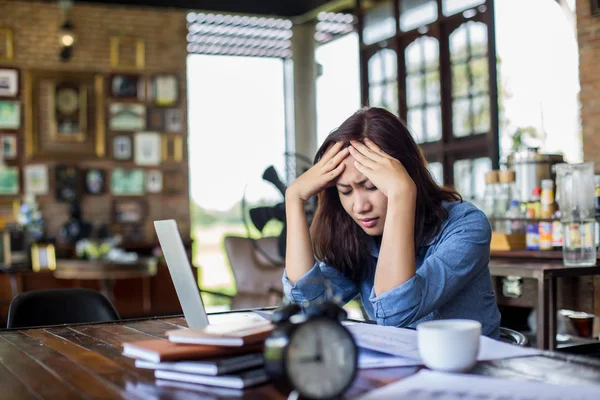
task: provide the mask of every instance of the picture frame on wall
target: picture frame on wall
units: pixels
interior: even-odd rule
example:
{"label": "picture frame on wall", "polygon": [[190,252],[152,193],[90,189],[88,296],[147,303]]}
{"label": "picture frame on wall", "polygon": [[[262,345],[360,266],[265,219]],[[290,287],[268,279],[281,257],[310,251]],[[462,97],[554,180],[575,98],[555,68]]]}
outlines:
{"label": "picture frame on wall", "polygon": [[165,131],[171,133],[180,133],[183,129],[183,111],[178,108],[173,108],[165,110]]}
{"label": "picture frame on wall", "polygon": [[140,75],[128,74],[115,74],[110,77],[110,96],[114,98],[122,99],[143,100],[145,89],[143,80]]}
{"label": "picture frame on wall", "polygon": [[165,122],[166,110],[159,108],[150,108],[147,113],[148,117],[147,124],[147,129],[155,131],[165,131]]}
{"label": "picture frame on wall", "polygon": [[123,161],[127,161],[132,159],[133,154],[132,145],[132,140],[130,136],[124,135],[118,135],[113,138],[113,146],[112,153],[115,160]]}
{"label": "picture frame on wall", "polygon": [[55,178],[55,194],[57,202],[72,202],[78,199],[80,190],[79,181],[80,172],[78,166],[60,164],[55,166],[54,174]]}
{"label": "picture frame on wall", "polygon": [[47,195],[49,191],[48,166],[44,164],[31,164],[27,165],[23,168],[24,172],[24,189],[26,194],[37,195]]}
{"label": "picture frame on wall", "polygon": [[147,173],[146,185],[146,189],[148,193],[158,193],[162,192],[163,186],[163,176],[161,170],[148,170]]}
{"label": "picture frame on wall", "polygon": [[134,141],[134,160],[137,165],[148,166],[155,166],[160,164],[161,160],[161,137],[159,133],[153,132],[139,132],[135,134]]}
{"label": "picture frame on wall", "polygon": [[183,137],[179,135],[162,135],[162,161],[167,162],[181,162],[183,159]]}
{"label": "picture frame on wall", "polygon": [[0,140],[2,151],[2,155],[5,160],[16,160],[18,156],[18,142],[17,135],[13,134],[0,134]]}
{"label": "picture frame on wall", "polygon": [[20,128],[21,124],[21,103],[18,101],[14,101],[0,100],[0,129],[12,130],[16,130]]}
{"label": "picture frame on wall", "polygon": [[104,170],[97,168],[89,168],[84,173],[84,190],[86,194],[95,195],[100,195],[105,193],[106,187],[106,173]]}
{"label": "picture frame on wall", "polygon": [[163,107],[172,107],[178,104],[179,98],[179,86],[178,77],[174,74],[156,74],[153,79],[152,89],[153,101],[156,106]]}
{"label": "picture frame on wall", "polygon": [[113,222],[119,224],[142,224],[146,216],[146,212],[147,206],[145,202],[139,199],[115,199],[113,202]]}
{"label": "picture frame on wall", "polygon": [[50,138],[57,142],[85,142],[88,137],[88,93],[86,85],[80,85],[73,82],[65,81],[59,83],[53,88],[50,107]]}
{"label": "picture frame on wall", "polygon": [[19,180],[19,167],[8,167],[8,166],[0,169],[0,195],[15,195],[19,194],[20,189]]}
{"label": "picture frame on wall", "polygon": [[110,39],[110,57],[111,67],[115,68],[130,69],[135,69],[137,70],[145,68],[145,43],[144,39],[128,36],[112,36]]}
{"label": "picture frame on wall", "polygon": [[33,271],[38,272],[44,270],[56,270],[56,254],[54,245],[50,243],[37,243],[32,245],[31,250],[31,257],[32,267]]}
{"label": "picture frame on wall", "polygon": [[126,103],[111,103],[109,107],[109,128],[113,131],[137,131],[146,129],[146,108],[144,104]]}
{"label": "picture frame on wall", "polygon": [[111,172],[110,184],[111,190],[111,194],[121,196],[140,196],[145,194],[145,173],[143,169],[136,168],[132,169],[115,168]]}
{"label": "picture frame on wall", "polygon": [[19,70],[14,68],[0,68],[0,97],[5,98],[14,98],[18,96],[19,92]]}

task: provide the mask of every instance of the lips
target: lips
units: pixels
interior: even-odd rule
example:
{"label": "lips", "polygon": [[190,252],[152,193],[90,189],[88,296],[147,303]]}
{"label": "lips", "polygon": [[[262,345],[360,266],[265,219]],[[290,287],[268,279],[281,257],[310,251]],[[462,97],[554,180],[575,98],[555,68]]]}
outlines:
{"label": "lips", "polygon": [[377,223],[378,218],[365,218],[363,219],[359,219],[360,224],[364,227],[366,228],[370,228],[374,227]]}

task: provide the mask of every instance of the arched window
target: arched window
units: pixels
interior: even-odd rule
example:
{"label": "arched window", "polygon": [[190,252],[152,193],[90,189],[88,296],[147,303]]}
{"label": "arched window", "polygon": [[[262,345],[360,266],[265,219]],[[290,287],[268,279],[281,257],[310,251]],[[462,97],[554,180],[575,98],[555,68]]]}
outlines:
{"label": "arched window", "polygon": [[368,66],[369,94],[369,105],[373,107],[382,107],[395,114],[398,114],[398,96],[397,73],[397,56],[395,51],[390,49],[383,49],[378,51],[369,59]]}

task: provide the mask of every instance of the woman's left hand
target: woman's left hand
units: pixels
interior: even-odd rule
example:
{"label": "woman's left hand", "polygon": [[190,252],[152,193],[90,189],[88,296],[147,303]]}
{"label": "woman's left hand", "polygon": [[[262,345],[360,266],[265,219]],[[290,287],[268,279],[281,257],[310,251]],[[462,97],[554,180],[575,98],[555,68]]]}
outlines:
{"label": "woman's left hand", "polygon": [[416,185],[400,161],[384,152],[370,139],[365,138],[364,143],[357,141],[351,141],[349,148],[350,153],[355,160],[354,164],[359,171],[364,175],[385,195],[389,198],[392,196],[407,196],[416,197]]}

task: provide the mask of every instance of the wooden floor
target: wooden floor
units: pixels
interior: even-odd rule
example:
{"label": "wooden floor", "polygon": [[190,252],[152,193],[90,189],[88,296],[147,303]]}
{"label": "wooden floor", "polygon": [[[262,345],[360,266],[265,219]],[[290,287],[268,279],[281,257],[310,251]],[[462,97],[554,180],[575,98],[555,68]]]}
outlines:
{"label": "wooden floor", "polygon": [[[152,371],[135,368],[133,359],[122,356],[122,342],[153,338],[163,338],[166,330],[186,326],[183,318],[162,319],[132,320],[115,323],[61,326],[36,329],[0,331],[0,399],[120,399],[124,398],[161,399],[175,398],[180,399],[234,398],[249,399],[286,399],[285,395],[280,393],[270,384],[261,385],[243,392],[195,386],[194,390],[159,386],[155,383]],[[479,363],[472,373],[515,380],[533,380],[559,384],[572,385],[586,382],[600,384],[600,361],[548,352],[543,356]],[[365,392],[402,378],[407,374],[407,369],[392,368],[373,370],[361,370],[346,398],[353,398]]]}

